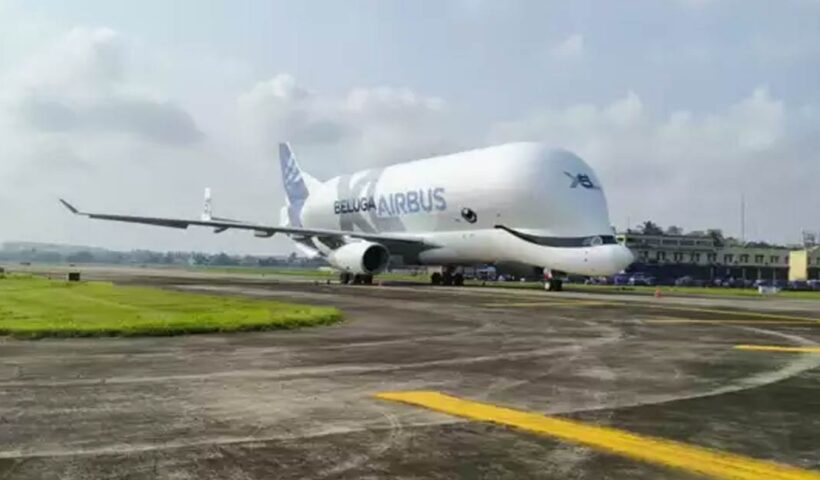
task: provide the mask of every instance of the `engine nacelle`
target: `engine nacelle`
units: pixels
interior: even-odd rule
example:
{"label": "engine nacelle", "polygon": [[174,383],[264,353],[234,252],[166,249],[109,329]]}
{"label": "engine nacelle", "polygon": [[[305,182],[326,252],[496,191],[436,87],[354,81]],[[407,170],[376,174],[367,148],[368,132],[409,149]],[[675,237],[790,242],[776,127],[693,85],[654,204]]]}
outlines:
{"label": "engine nacelle", "polygon": [[350,273],[371,275],[380,273],[386,269],[389,261],[389,252],[385,246],[376,243],[365,241],[358,241],[343,245],[335,250],[328,256],[328,260],[331,265],[339,269]]}

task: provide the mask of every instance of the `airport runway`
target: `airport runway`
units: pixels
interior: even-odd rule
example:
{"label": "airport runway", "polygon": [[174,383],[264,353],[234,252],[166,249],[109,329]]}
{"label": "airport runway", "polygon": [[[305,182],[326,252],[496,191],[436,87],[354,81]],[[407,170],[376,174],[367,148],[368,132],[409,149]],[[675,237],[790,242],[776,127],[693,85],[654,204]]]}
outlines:
{"label": "airport runway", "polygon": [[[282,279],[100,270],[88,275],[130,283],[339,306],[347,320],[336,326],[292,331],[164,338],[17,341],[0,339],[0,479],[177,478],[181,479],[420,478],[510,479],[697,478],[704,473],[746,471],[750,478],[772,478],[772,472],[799,478],[818,478],[820,447],[820,301],[683,299],[549,293],[523,290],[386,285],[370,287],[296,283]],[[381,393],[423,391],[448,395],[411,394],[375,397]]]}

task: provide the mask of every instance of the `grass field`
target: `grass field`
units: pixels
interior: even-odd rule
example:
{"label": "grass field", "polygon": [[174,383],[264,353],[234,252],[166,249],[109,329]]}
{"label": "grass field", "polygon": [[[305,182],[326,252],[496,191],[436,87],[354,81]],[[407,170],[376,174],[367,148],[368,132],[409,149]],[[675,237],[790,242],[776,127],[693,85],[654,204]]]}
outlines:
{"label": "grass field", "polygon": [[198,333],[285,329],[334,323],[341,319],[341,313],[334,308],[309,306],[269,301],[212,296],[147,288],[119,286],[98,282],[71,283],[30,276],[14,275],[0,278],[0,334],[26,338],[95,336],[161,336]]}

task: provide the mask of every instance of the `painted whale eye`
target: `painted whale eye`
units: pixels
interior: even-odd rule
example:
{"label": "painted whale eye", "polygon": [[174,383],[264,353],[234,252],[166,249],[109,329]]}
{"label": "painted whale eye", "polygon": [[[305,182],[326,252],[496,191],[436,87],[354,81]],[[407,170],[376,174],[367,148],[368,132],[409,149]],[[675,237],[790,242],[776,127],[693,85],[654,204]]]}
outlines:
{"label": "painted whale eye", "polygon": [[461,215],[463,219],[470,223],[475,223],[477,220],[477,215],[474,211],[469,208],[464,207],[461,211]]}
{"label": "painted whale eye", "polygon": [[590,245],[593,246],[599,246],[603,244],[603,239],[599,236],[594,236],[590,241]]}

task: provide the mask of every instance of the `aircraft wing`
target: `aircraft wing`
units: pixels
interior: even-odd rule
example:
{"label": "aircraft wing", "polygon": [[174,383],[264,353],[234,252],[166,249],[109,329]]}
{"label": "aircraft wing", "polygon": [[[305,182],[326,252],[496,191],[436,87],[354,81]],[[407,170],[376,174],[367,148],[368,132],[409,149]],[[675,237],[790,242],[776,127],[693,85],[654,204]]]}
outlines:
{"label": "aircraft wing", "polygon": [[213,218],[209,220],[168,218],[124,215],[101,213],[92,213],[81,211],[63,199],[59,199],[61,203],[74,214],[94,219],[151,225],[183,229],[193,226],[212,227],[216,233],[229,229],[252,230],[257,236],[268,237],[280,233],[290,235],[308,237],[355,238],[382,243],[390,250],[400,250],[404,250],[410,247],[414,249],[434,248],[438,246],[430,243],[419,237],[407,235],[384,233],[353,232],[349,231],[281,226],[271,226],[248,222],[233,220]]}

